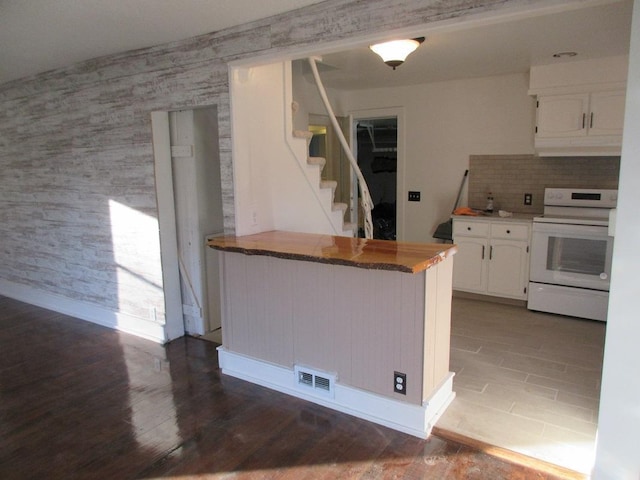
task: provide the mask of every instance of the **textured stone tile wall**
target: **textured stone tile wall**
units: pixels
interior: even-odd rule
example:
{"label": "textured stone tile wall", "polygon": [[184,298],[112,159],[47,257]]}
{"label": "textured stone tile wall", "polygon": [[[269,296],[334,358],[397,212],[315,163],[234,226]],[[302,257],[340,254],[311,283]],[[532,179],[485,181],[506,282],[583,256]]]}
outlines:
{"label": "textured stone tile wall", "polygon": [[[150,117],[152,111],[216,105],[218,112],[221,170],[226,231],[233,232],[234,216],[228,62],[257,55],[283,53],[292,47],[313,46],[346,38],[367,35],[514,6],[528,6],[545,0],[345,0],[331,0],[264,20],[170,44],[103,57],[0,85],[0,279],[148,319],[150,308],[155,308],[162,324],[164,309]],[[112,225],[114,209],[131,214],[131,225]]]}
{"label": "textured stone tile wall", "polygon": [[[540,157],[532,155],[479,155],[470,157],[468,196],[471,208],[485,209],[488,192],[494,195],[494,208],[523,213],[541,213],[543,209],[544,187],[567,188],[594,188],[617,189],[620,165],[620,157]],[[523,205],[524,193],[532,193],[532,206]]]}

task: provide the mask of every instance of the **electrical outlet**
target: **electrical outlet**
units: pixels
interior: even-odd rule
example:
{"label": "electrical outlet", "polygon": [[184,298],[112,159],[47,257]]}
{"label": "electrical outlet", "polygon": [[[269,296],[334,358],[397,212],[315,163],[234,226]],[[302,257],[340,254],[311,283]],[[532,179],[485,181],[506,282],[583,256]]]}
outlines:
{"label": "electrical outlet", "polygon": [[524,196],[524,205],[532,205],[532,194],[530,193],[525,193]]}
{"label": "electrical outlet", "polygon": [[408,194],[408,201],[414,202],[418,202],[420,201],[421,193],[418,191],[409,191]]}
{"label": "electrical outlet", "polygon": [[406,373],[394,372],[394,392],[406,395]]}

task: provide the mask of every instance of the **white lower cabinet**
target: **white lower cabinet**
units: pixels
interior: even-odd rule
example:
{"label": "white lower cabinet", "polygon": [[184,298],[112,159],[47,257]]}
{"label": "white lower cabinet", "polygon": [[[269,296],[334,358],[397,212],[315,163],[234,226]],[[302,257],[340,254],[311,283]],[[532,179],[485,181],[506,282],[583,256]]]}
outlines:
{"label": "white lower cabinet", "polygon": [[526,300],[529,271],[529,262],[530,222],[524,222],[487,219],[464,220],[453,218],[453,232],[454,242],[459,248],[454,260],[453,289],[457,290],[495,296]]}

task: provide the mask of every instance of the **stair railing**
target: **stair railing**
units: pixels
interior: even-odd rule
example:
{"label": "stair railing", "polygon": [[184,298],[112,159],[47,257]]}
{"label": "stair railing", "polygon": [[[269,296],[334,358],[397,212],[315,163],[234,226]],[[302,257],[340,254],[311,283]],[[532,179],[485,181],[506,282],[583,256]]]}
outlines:
{"label": "stair railing", "polygon": [[361,203],[364,213],[364,228],[365,238],[369,239],[373,239],[373,229],[372,216],[373,204],[367,184],[355,158],[335,116],[319,74],[316,63],[317,59],[311,56],[308,60],[320,95],[341,145],[346,155],[357,178],[361,199]]}

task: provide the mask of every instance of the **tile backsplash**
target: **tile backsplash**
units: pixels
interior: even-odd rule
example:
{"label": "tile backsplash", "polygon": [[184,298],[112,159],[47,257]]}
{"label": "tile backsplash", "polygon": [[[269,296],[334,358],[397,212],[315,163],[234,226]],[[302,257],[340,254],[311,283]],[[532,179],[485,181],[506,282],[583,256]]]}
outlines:
{"label": "tile backsplash", "polygon": [[[543,207],[544,187],[569,188],[592,188],[617,189],[621,157],[540,157],[533,155],[470,155],[468,201],[470,208],[485,209],[488,193],[491,192],[494,198],[494,211],[501,209],[516,213],[542,213]],[[523,205],[525,193],[532,193],[532,205]]]}

